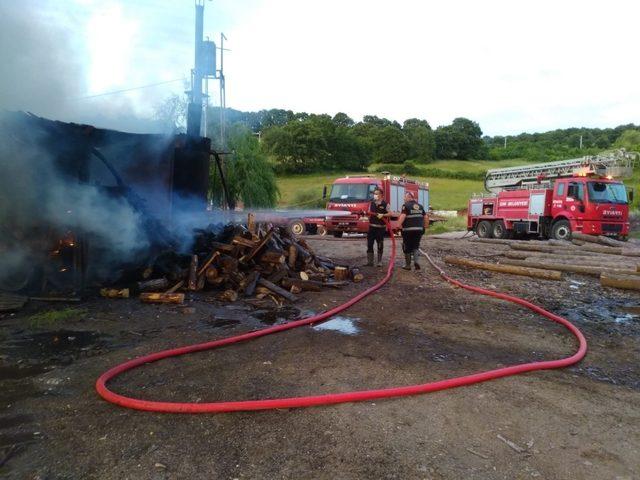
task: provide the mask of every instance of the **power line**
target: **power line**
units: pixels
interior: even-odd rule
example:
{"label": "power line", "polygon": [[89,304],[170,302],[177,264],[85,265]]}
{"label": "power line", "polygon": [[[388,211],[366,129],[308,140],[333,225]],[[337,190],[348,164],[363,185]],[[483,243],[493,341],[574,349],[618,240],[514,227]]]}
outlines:
{"label": "power line", "polygon": [[79,100],[90,99],[105,96],[123,93],[136,90],[144,89],[166,84],[173,83],[184,80],[184,78],[175,79],[161,82],[160,82],[139,86],[113,91],[97,94],[73,98],[73,100]]}

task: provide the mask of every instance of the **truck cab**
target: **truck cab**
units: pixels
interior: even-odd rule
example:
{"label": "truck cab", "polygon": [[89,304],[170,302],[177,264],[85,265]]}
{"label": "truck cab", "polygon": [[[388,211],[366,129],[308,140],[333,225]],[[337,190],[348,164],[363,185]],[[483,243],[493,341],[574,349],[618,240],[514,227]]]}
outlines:
{"label": "truck cab", "polygon": [[553,221],[551,234],[555,238],[568,238],[572,231],[595,235],[605,235],[626,238],[629,233],[628,211],[629,212],[627,192],[623,183],[605,177],[601,178],[595,177],[577,176],[572,178],[559,179],[555,182],[553,190],[551,214]]}
{"label": "truck cab", "polygon": [[381,188],[381,182],[376,178],[369,176],[350,176],[348,177],[336,179],[331,188],[329,196],[329,201],[327,205],[327,210],[345,210],[351,212],[349,216],[327,217],[326,222],[327,233],[332,234],[336,237],[341,237],[344,232],[367,232],[369,225],[369,219],[368,214],[369,208],[369,204],[373,198],[373,193],[376,188]]}
{"label": "truck cab", "polygon": [[419,203],[428,209],[429,199],[429,187],[427,183],[396,176],[383,172],[383,178],[377,178],[371,175],[365,175],[349,176],[336,179],[333,184],[329,195],[328,210],[346,210],[352,213],[347,216],[342,215],[336,217],[328,216],[325,221],[326,232],[340,238],[345,232],[352,233],[366,233],[369,228],[369,205],[373,197],[373,193],[376,188],[380,188],[383,192],[383,197],[388,205],[388,209],[391,214],[389,218],[392,230],[397,233],[401,228],[398,222],[399,213],[404,202],[404,196],[406,192],[411,192]]}

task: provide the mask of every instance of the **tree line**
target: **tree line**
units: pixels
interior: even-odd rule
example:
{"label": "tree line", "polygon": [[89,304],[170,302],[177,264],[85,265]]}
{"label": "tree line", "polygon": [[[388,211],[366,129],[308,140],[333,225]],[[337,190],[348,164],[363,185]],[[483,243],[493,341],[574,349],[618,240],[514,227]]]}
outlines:
{"label": "tree line", "polygon": [[[434,131],[427,120],[412,118],[401,123],[373,115],[367,115],[358,123],[343,112],[334,115],[301,113],[276,109],[257,112],[244,112],[228,109],[225,114],[229,123],[240,122],[260,135],[262,148],[276,161],[276,171],[286,173],[304,173],[331,170],[364,170],[372,163],[400,164],[407,161],[428,163],[438,158],[455,158],[460,159],[487,158],[488,151],[482,139],[482,131],[477,123],[465,118],[456,118],[451,125],[438,127]],[[213,118],[219,118],[214,111]]]}
{"label": "tree line", "polygon": [[[363,171],[375,163],[378,171],[387,170],[396,173],[414,174],[418,172],[417,164],[427,164],[437,159],[480,160],[521,159],[541,162],[580,157],[616,147],[623,147],[633,151],[640,151],[640,126],[629,124],[607,129],[587,128],[561,129],[543,133],[524,133],[513,136],[484,136],[478,123],[463,117],[457,118],[450,124],[433,129],[426,119],[411,118],[402,123],[373,115],[367,115],[357,122],[344,113],[338,113],[333,116],[280,109],[247,112],[231,109],[225,109],[226,125],[224,143],[221,137],[219,108],[211,107],[207,113],[207,134],[217,150],[231,152],[226,158],[225,169],[231,195],[236,202],[242,202],[248,207],[274,207],[278,197],[274,173],[307,173],[319,171]],[[183,131],[186,117],[186,103],[177,94],[158,106],[156,117],[166,123],[169,130]],[[211,170],[211,199],[216,205],[221,202],[220,179],[216,169]],[[422,166],[419,171],[441,177],[439,169]],[[483,175],[458,171],[460,178],[476,179]]]}

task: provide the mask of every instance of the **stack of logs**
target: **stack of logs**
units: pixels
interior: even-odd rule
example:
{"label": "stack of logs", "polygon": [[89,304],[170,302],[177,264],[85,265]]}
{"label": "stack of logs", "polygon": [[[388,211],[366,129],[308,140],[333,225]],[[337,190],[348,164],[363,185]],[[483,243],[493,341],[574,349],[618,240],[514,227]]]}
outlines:
{"label": "stack of logs", "polygon": [[[226,227],[224,235],[201,231],[195,243],[195,253],[190,256],[189,266],[175,274],[138,282],[135,288],[140,292],[140,299],[147,303],[184,303],[185,293],[206,290],[218,290],[217,300],[233,302],[242,296],[272,299],[279,307],[286,300],[292,302],[298,301],[298,294],[304,291],[319,291],[325,288],[339,288],[347,285],[348,281],[361,282],[364,276],[358,269],[336,264],[329,258],[316,254],[303,239],[297,238],[288,231],[287,227],[256,225],[250,213],[248,226],[235,225]],[[111,295],[105,290],[103,296],[121,296],[122,290],[113,290]]]}
{"label": "stack of logs", "polygon": [[501,244],[509,248],[501,253],[498,264],[458,257],[445,257],[445,262],[450,264],[551,280],[561,280],[564,272],[600,277],[600,281],[603,286],[625,289],[640,290],[640,248],[603,236],[593,236],[573,232],[571,241],[549,240],[545,242],[498,239],[486,239],[474,238],[473,242],[496,244]]}

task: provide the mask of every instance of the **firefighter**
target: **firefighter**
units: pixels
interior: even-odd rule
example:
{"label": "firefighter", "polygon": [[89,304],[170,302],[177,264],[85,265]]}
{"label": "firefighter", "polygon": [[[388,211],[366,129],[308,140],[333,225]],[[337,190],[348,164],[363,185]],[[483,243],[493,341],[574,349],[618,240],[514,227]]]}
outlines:
{"label": "firefighter", "polygon": [[381,189],[376,188],[373,193],[373,199],[370,203],[369,208],[369,229],[367,235],[367,266],[373,266],[374,254],[373,245],[377,241],[377,267],[382,266],[382,261],[384,237],[386,226],[384,218],[390,216],[388,211],[387,204],[383,199],[383,193]]}
{"label": "firefighter", "polygon": [[418,203],[411,192],[405,192],[405,201],[398,221],[402,227],[403,249],[405,256],[405,266],[401,268],[407,270],[411,270],[411,258],[413,258],[415,270],[420,270],[420,266],[418,262],[420,241],[425,231],[424,226],[425,217],[426,213],[423,206]]}

